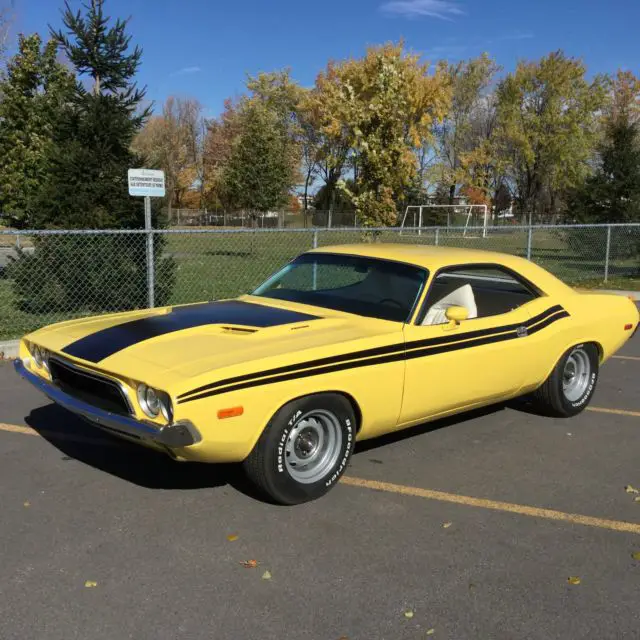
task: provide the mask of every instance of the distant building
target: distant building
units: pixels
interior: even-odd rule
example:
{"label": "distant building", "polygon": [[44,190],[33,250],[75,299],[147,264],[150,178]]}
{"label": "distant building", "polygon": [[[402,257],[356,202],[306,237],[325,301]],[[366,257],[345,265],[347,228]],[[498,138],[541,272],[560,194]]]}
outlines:
{"label": "distant building", "polygon": [[313,209],[314,207],[315,194],[309,193],[307,196],[307,205],[305,208],[305,198],[304,193],[297,193],[296,198],[302,210],[303,209]]}

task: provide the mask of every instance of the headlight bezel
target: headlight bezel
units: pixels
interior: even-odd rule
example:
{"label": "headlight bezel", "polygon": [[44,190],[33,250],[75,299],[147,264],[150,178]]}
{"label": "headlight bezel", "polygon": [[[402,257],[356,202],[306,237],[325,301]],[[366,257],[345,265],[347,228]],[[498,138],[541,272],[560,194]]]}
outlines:
{"label": "headlight bezel", "polygon": [[[173,418],[173,409],[170,396],[166,392],[159,390],[144,383],[137,384],[137,400],[140,407],[144,414],[149,418],[156,419],[161,415],[170,424]],[[153,409],[152,404],[149,400],[149,392],[156,396],[157,404],[157,410]]]}
{"label": "headlight bezel", "polygon": [[45,348],[35,344],[36,343],[27,342],[26,346],[28,351],[31,356],[34,363],[38,369],[42,369],[48,372],[49,370],[49,362],[50,352]]}

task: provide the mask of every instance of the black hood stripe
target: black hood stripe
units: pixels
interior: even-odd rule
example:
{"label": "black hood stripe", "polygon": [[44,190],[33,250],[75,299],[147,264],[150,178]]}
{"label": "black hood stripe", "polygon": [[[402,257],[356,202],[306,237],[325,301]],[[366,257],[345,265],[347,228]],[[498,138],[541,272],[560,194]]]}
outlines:
{"label": "black hood stripe", "polygon": [[366,350],[305,362],[223,380],[203,386],[178,396],[179,404],[233,391],[268,384],[355,368],[412,359],[509,340],[521,337],[521,330],[526,327],[526,335],[531,335],[545,328],[556,321],[570,316],[561,306],[557,305],[523,323],[469,332],[462,334],[409,342]]}
{"label": "black hood stripe", "polygon": [[317,316],[264,305],[233,300],[175,307],[169,313],[152,316],[119,324],[91,334],[72,343],[63,349],[63,353],[93,363],[97,363],[127,348],[149,339],[179,331],[207,325],[237,325],[262,328],[315,320]]}

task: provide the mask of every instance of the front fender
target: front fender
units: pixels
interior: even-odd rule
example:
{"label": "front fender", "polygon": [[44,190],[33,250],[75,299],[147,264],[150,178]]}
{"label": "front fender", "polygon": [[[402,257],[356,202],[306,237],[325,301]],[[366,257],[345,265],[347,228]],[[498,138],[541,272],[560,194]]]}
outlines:
{"label": "front fender", "polygon": [[[361,422],[358,439],[368,438],[390,430],[396,425],[399,417],[404,379],[404,361],[366,366],[318,375],[313,374],[293,380],[271,383],[266,379],[258,386],[194,400],[183,400],[176,405],[175,420],[189,420],[197,427],[202,439],[198,444],[174,450],[178,456],[192,460],[206,462],[240,462],[249,455],[272,416],[283,406],[293,400],[306,395],[328,392],[341,393],[350,397],[356,402],[361,416]],[[220,410],[242,406],[242,415],[221,419],[217,417]]]}

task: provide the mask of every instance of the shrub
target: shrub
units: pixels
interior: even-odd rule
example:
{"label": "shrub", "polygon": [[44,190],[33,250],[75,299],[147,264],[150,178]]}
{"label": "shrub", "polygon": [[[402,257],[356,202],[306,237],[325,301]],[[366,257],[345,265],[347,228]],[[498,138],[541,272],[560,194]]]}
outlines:
{"label": "shrub", "polygon": [[[148,307],[146,251],[146,238],[144,234],[100,235],[62,235],[38,236],[33,238],[33,248],[18,250],[8,269],[8,276],[12,278],[16,303],[20,310],[31,313],[57,312],[76,313],[109,312]],[[155,257],[155,299],[157,307],[168,303],[175,281],[175,264],[172,258],[161,256],[166,239],[154,236]]]}

